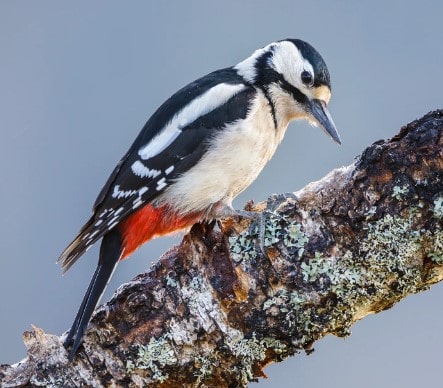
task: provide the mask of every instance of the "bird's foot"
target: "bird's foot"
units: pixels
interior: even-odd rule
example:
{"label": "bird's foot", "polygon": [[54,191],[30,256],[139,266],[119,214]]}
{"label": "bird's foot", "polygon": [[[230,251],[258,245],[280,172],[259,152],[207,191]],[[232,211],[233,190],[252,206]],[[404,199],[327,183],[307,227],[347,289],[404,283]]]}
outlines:
{"label": "bird's foot", "polygon": [[268,246],[266,238],[266,221],[272,213],[265,211],[237,210],[230,206],[217,204],[217,206],[212,209],[211,216],[217,219],[234,218],[244,218],[252,221],[249,228],[249,236],[256,236],[256,244],[258,247],[262,256],[267,260],[275,276],[277,275],[267,251],[267,246]]}
{"label": "bird's foot", "polygon": [[257,212],[245,210],[235,210],[233,209],[235,213],[234,217],[250,219],[252,222],[250,228],[250,232],[251,236],[255,234],[257,235],[257,244],[263,256],[269,260],[269,257],[266,249],[265,240],[266,220],[266,216],[265,212]]}

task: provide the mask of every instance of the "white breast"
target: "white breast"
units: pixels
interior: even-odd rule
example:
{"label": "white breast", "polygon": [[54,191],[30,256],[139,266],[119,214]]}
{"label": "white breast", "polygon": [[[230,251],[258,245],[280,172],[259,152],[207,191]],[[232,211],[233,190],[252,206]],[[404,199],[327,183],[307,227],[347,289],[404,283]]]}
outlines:
{"label": "white breast", "polygon": [[285,132],[287,124],[280,128],[275,129],[269,106],[265,97],[260,94],[248,115],[247,119],[234,123],[220,131],[219,135],[213,140],[212,145],[199,162],[165,190],[159,201],[168,204],[181,213],[200,211],[207,211],[212,205],[221,201],[227,205],[231,205],[232,199],[245,189],[254,181],[265,165],[273,155]]}

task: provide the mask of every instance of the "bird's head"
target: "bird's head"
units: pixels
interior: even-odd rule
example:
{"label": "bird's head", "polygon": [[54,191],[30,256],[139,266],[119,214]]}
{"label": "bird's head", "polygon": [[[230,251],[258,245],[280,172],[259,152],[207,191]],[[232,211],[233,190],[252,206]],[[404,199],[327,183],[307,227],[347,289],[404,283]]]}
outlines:
{"label": "bird's head", "polygon": [[336,127],[327,109],[327,105],[331,96],[331,88],[329,72],[323,59],[320,55],[310,44],[298,39],[286,39],[268,45],[256,51],[248,58],[234,67],[243,78],[261,89],[274,107],[277,121],[286,124],[293,119],[306,119],[311,123],[320,127],[337,143],[341,143]]}

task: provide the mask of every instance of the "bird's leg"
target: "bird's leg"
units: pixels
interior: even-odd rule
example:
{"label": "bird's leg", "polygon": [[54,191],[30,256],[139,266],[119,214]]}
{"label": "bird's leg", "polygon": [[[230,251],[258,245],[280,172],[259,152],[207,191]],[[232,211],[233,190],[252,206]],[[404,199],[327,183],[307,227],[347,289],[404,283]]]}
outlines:
{"label": "bird's leg", "polygon": [[265,258],[269,259],[265,246],[265,239],[266,221],[266,217],[264,212],[256,212],[244,210],[238,210],[234,212],[236,212],[236,216],[251,219],[257,226],[257,233],[258,237],[257,238],[259,247],[261,252]]}
{"label": "bird's leg", "polygon": [[220,218],[226,218],[230,217],[245,218],[252,220],[249,230],[251,236],[257,235],[256,241],[262,255],[268,264],[266,269],[264,271],[265,275],[272,284],[278,282],[279,276],[274,266],[272,261],[267,252],[265,235],[266,229],[266,223],[269,213],[268,211],[257,212],[245,210],[236,210],[230,206],[225,206],[219,209]]}
{"label": "bird's leg", "polygon": [[[266,217],[265,212],[257,212],[245,210],[235,210],[232,206],[222,203],[216,203],[211,209],[210,213],[210,217],[219,220],[225,218],[246,218],[251,220],[254,222],[250,226],[256,225],[258,237],[257,238],[259,247],[262,255],[270,261],[270,260],[265,247],[265,243]],[[250,230],[252,236],[255,233],[251,227]]]}

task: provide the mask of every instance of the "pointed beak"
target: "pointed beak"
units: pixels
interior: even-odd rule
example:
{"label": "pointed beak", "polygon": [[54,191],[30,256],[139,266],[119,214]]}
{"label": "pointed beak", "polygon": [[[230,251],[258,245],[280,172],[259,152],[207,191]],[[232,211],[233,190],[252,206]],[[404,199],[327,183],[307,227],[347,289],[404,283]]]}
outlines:
{"label": "pointed beak", "polygon": [[325,133],[331,137],[336,143],[341,144],[341,141],[335,125],[327,109],[326,104],[324,101],[317,99],[311,99],[310,102],[310,109],[312,114],[321,128],[323,129]]}

